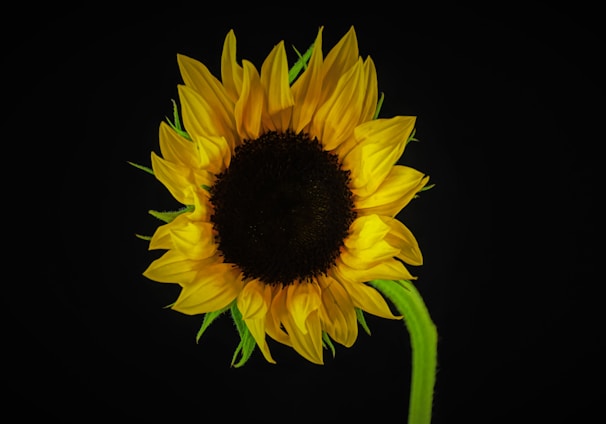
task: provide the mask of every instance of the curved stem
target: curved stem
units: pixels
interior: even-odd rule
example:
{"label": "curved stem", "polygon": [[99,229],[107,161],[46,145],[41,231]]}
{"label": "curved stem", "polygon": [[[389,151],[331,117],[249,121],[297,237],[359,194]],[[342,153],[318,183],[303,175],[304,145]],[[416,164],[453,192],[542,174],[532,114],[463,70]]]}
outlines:
{"label": "curved stem", "polygon": [[408,424],[427,424],[431,422],[434,388],[437,363],[437,331],[421,296],[413,284],[409,281],[374,280],[368,283],[381,292],[385,297],[389,299],[403,316],[408,331],[410,336],[412,353],[412,370]]}

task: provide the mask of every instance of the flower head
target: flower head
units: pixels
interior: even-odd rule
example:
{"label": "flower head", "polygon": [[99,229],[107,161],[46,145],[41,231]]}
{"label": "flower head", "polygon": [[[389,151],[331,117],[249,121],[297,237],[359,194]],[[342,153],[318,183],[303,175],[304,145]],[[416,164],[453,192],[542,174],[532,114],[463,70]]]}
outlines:
{"label": "flower head", "polygon": [[184,208],[174,213],[160,216],[167,222],[158,227],[150,241],[150,248],[167,250],[143,274],[154,281],[180,284],[181,292],[171,309],[187,314],[205,314],[201,332],[220,314],[229,310],[236,322],[242,341],[237,351],[243,356],[238,365],[245,361],[256,344],[268,362],[275,362],[270,352],[269,339],[288,345],[311,362],[323,364],[323,347],[334,349],[332,341],[348,347],[355,343],[364,312],[397,320],[382,294],[366,282],[374,280],[409,280],[414,278],[404,264],[421,265],[422,256],[414,235],[396,216],[426,185],[429,177],[411,167],[396,165],[414,131],[415,116],[377,117],[379,100],[376,71],[372,58],[360,58],[353,26],[324,57],[322,49],[322,27],[308,53],[289,70],[283,41],[274,46],[259,70],[249,60],[236,60],[236,38],[232,30],[226,35],[221,61],[221,80],[212,75],[204,64],[179,54],[178,62],[184,84],[178,86],[183,128],[175,112],[175,123],[160,123],[159,136],[161,156],[151,153],[153,173]]}

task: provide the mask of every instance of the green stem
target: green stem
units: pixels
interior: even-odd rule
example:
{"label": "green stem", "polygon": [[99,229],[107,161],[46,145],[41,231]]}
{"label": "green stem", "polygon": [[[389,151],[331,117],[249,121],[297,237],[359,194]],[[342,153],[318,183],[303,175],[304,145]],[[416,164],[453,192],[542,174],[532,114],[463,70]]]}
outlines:
{"label": "green stem", "polygon": [[398,281],[382,280],[375,280],[368,283],[378,290],[391,301],[404,318],[405,323],[410,336],[412,353],[412,370],[408,424],[427,424],[431,422],[433,399],[437,362],[437,332],[422,297],[410,281],[402,280]]}

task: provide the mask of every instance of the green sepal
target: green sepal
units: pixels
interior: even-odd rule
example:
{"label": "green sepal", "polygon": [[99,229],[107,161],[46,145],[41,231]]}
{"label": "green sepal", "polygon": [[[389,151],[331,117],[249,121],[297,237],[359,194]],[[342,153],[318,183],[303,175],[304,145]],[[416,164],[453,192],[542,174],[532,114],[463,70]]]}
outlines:
{"label": "green sepal", "polygon": [[429,424],[431,421],[434,389],[437,365],[437,333],[435,325],[432,321],[424,301],[414,285],[409,280],[374,280],[367,283],[386,297],[404,317],[404,322],[409,333],[412,352],[412,368],[408,423],[423,424]]}
{"label": "green sepal", "polygon": [[301,71],[307,67],[307,64],[313,52],[314,44],[313,42],[302,56],[297,49],[293,45],[293,48],[298,55],[298,59],[289,70],[289,84],[292,84],[299,75]]}
{"label": "green sepal", "polygon": [[151,241],[152,237],[153,236],[147,236],[139,234],[135,234],[135,238],[136,237],[143,240],[150,241]]}
{"label": "green sepal", "polygon": [[413,197],[413,199],[416,199],[420,197],[419,194],[419,193],[432,189],[435,185],[436,184],[432,184],[425,186],[420,189]]}
{"label": "green sepal", "polygon": [[127,161],[127,163],[151,175],[155,175],[153,170],[150,168],[130,161]]}
{"label": "green sepal", "polygon": [[381,92],[380,98],[378,100],[375,112],[372,118],[374,120],[378,118],[384,99],[384,92]]}
{"label": "green sepal", "polygon": [[365,317],[363,311],[359,308],[355,308],[356,315],[358,323],[359,323],[366,333],[366,334],[370,336],[371,332],[366,322]]}
{"label": "green sepal", "polygon": [[167,309],[172,308],[172,306],[177,302],[173,302],[169,304],[164,306],[163,309]]}
{"label": "green sepal", "polygon": [[409,142],[414,141],[416,142],[420,141],[419,139],[415,138],[416,130],[416,128],[414,128],[412,132],[406,142],[406,144],[411,143]]}
{"label": "green sepal", "polygon": [[198,343],[201,337],[206,330],[214,321],[218,317],[226,311],[230,307],[228,306],[216,311],[205,313],[202,324],[196,335],[196,343]]}
{"label": "green sepal", "polygon": [[148,213],[158,219],[166,223],[170,223],[178,216],[186,212],[190,212],[194,210],[194,205],[189,205],[175,211],[163,211],[149,210]]}
{"label": "green sepal", "polygon": [[324,348],[328,348],[331,352],[334,359],[336,352],[334,345],[332,341],[327,333],[323,331],[322,334],[322,338],[323,342],[322,343]]}
{"label": "green sepal", "polygon": [[171,99],[172,104],[173,102],[173,117],[174,123],[166,116],[166,120],[171,127],[176,132],[180,135],[188,140],[191,140],[191,138],[187,132],[182,128],[180,120],[179,115],[178,107],[175,100]]}
{"label": "green sepal", "polygon": [[[231,366],[237,368],[243,366],[249,359],[256,346],[256,342],[249,330],[237,306],[237,302],[235,300],[231,305],[231,314],[240,337],[240,342],[237,347],[232,358]],[[240,359],[236,362],[236,361],[240,355]]]}

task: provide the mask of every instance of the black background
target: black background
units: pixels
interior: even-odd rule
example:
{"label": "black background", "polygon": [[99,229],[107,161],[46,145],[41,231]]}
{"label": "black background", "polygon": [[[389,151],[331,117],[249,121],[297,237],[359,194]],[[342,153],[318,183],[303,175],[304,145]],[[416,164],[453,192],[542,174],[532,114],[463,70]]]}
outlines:
{"label": "black background", "polygon": [[150,234],[158,224],[146,210],[175,208],[176,203],[155,179],[127,165],[126,160],[148,165],[151,150],[158,152],[157,125],[170,113],[179,77],[175,54],[182,53],[202,61],[219,77],[221,48],[227,31],[234,28],[238,42],[238,57],[251,60],[258,68],[275,43],[285,39],[290,59],[295,57],[290,45],[305,50],[323,24],[325,53],[354,24],[362,56],[372,56],[385,99],[381,116],[416,115],[418,142],[408,146],[401,162],[427,173],[436,186],[406,208],[400,217],[417,235],[426,263],[412,271],[439,331],[439,370],[436,383],[434,423],[585,422],[590,416],[601,415],[601,364],[598,290],[603,281],[594,276],[596,249],[589,241],[595,231],[594,206],[601,193],[595,186],[597,155],[591,151],[605,140],[596,130],[603,117],[604,96],[596,14],[593,10],[563,11],[548,6],[531,10],[407,8],[376,13],[319,13],[310,6],[274,11],[238,11],[236,6],[221,13],[205,11],[203,5],[129,13],[90,8],[4,16],[19,23],[3,35],[5,227],[12,240],[5,248],[6,328],[5,403],[22,416],[54,418],[62,422],[88,422],[90,418],[210,422],[214,420],[258,420],[264,422],[405,422],[410,374],[410,345],[402,323],[368,317],[372,337],[361,332],[355,345],[348,349],[338,346],[335,360],[327,353],[324,367],[310,364],[286,347],[270,345],[278,365],[267,364],[257,351],[243,369],[228,366],[239,338],[227,316],[212,325],[198,345],[193,341],[202,317],[188,317],[162,307],[176,299],[179,287],[151,282],[140,275],[156,254],[133,233]]}

